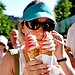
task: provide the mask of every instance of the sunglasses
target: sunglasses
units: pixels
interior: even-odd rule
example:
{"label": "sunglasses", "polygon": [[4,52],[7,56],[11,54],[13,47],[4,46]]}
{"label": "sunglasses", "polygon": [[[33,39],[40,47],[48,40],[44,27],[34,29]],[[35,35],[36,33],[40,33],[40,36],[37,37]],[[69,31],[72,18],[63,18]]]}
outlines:
{"label": "sunglasses", "polygon": [[55,25],[53,21],[51,20],[50,20],[46,22],[39,22],[35,20],[29,20],[31,21],[27,21],[25,22],[27,27],[30,29],[34,30],[38,30],[42,25],[43,30],[45,31],[49,31],[49,32],[53,30],[54,30]]}

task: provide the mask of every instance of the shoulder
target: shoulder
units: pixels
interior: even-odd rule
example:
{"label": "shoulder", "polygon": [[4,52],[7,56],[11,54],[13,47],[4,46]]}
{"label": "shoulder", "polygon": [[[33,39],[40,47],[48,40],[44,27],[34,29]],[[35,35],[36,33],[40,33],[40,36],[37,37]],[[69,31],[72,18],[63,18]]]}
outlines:
{"label": "shoulder", "polygon": [[7,58],[12,59],[13,57],[10,52],[6,52],[5,58]]}
{"label": "shoulder", "polygon": [[68,31],[73,32],[71,31],[75,31],[75,23],[73,23],[70,27]]}
{"label": "shoulder", "polygon": [[15,72],[15,66],[13,56],[8,52],[6,53],[5,54],[2,61],[2,75],[13,75]]}
{"label": "shoulder", "polygon": [[12,65],[14,64],[14,58],[11,54],[10,52],[6,52],[5,56],[4,54],[3,62],[7,64]]}

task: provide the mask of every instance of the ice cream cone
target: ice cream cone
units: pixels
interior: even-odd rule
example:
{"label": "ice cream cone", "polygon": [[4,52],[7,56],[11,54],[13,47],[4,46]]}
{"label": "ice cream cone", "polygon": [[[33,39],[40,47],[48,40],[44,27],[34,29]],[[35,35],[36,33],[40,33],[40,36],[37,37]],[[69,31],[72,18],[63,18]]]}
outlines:
{"label": "ice cream cone", "polygon": [[46,50],[41,49],[39,53],[40,54],[45,54],[51,56],[52,56],[52,51]]}
{"label": "ice cream cone", "polygon": [[32,50],[28,51],[28,55],[30,60],[36,59],[34,58],[39,55],[39,49],[35,48]]}
{"label": "ice cream cone", "polygon": [[[30,34],[27,35],[27,37],[30,37],[25,41],[27,42],[31,42],[29,43],[30,45],[30,47],[29,47],[27,52],[30,60],[36,59],[34,58],[39,55],[39,48],[38,50],[39,45],[36,39],[35,35],[34,35],[30,33]],[[27,40],[28,40],[29,41],[27,41]]]}

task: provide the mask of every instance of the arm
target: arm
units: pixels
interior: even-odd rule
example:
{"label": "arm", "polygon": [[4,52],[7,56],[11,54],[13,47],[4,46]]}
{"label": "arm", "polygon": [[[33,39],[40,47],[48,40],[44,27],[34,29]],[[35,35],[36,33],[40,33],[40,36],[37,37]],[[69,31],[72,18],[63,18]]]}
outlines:
{"label": "arm", "polygon": [[15,71],[14,68],[15,70],[14,65],[14,61],[13,56],[9,53],[7,52],[4,57],[3,59],[2,66],[2,73],[1,71],[2,74],[0,75],[14,75]]}
{"label": "arm", "polygon": [[[64,49],[64,43],[63,45],[64,41],[63,43],[63,37],[58,33],[54,31],[52,31],[52,34],[55,39],[56,48],[55,53],[55,55],[58,60],[63,58],[66,57],[67,57],[67,61],[63,61],[59,63],[66,75],[74,75],[75,74],[74,71],[75,73],[74,69],[73,69],[71,64],[69,58]],[[62,44],[58,41],[60,40],[62,43]]]}

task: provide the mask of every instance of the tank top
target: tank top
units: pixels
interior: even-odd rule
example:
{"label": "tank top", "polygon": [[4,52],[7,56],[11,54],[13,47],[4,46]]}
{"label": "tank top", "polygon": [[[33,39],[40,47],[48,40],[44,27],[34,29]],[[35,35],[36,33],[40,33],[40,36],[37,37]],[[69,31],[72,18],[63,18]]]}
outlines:
{"label": "tank top", "polygon": [[21,75],[23,75],[24,69],[26,63],[25,58],[23,52],[23,50],[20,50],[19,54],[20,53],[19,61],[20,71],[19,70],[20,74]]}

